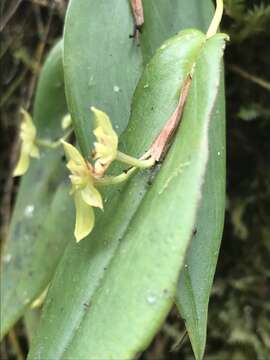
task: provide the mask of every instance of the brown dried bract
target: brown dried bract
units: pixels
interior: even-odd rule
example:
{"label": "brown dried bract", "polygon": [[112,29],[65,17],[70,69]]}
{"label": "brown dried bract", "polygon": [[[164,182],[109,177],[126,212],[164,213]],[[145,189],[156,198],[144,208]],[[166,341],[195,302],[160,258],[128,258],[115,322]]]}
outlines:
{"label": "brown dried bract", "polygon": [[144,14],[143,9],[142,0],[131,0],[131,4],[134,20],[135,25],[136,29],[140,30],[141,28],[144,23]]}
{"label": "brown dried bract", "polygon": [[188,94],[191,83],[192,78],[190,74],[189,74],[184,82],[179,99],[178,105],[173,113],[166,123],[162,130],[153,143],[151,147],[147,153],[147,156],[151,156],[157,161],[161,161],[164,157],[169,149],[170,144],[171,140],[179,125],[181,120],[184,108]]}
{"label": "brown dried bract", "polygon": [[144,14],[143,9],[142,0],[131,0],[131,4],[134,21],[134,31],[133,35],[130,36],[133,37],[137,43],[138,45],[139,43],[139,34],[141,31],[142,27],[144,23]]}

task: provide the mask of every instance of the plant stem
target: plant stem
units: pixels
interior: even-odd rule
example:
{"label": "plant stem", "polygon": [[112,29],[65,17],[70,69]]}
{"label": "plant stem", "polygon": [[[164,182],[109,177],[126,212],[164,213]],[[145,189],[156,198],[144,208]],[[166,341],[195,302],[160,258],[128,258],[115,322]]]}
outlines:
{"label": "plant stem", "polygon": [[236,65],[230,65],[230,69],[234,72],[238,74],[244,78],[253,82],[267,90],[270,91],[270,82],[253,75],[247,72],[241,68]]}
{"label": "plant stem", "polygon": [[13,81],[10,86],[7,90],[3,95],[0,102],[0,107],[2,107],[7,101],[10,97],[21,84],[25,77],[27,73],[27,69],[23,71],[21,75],[17,76],[19,77]]}
{"label": "plant stem", "polygon": [[15,353],[18,360],[24,360],[24,358],[22,350],[15,331],[14,329],[11,329],[8,335],[11,345],[11,346]]}
{"label": "plant stem", "polygon": [[116,160],[129,165],[132,166],[140,168],[148,168],[153,166],[155,162],[154,158],[152,157],[151,157],[148,159],[138,159],[130,156],[119,151],[117,151],[117,155]]}
{"label": "plant stem", "polygon": [[116,185],[125,181],[137,170],[137,167],[133,167],[129,169],[121,174],[117,176],[104,176],[103,178],[97,179],[96,180],[96,184],[99,185],[103,186]]}
{"label": "plant stem", "polygon": [[214,16],[209,27],[207,32],[206,37],[208,39],[214,35],[215,35],[217,31],[221,21],[223,12],[223,0],[216,0],[216,8]]}
{"label": "plant stem", "polygon": [[42,139],[38,139],[36,140],[36,144],[40,146],[52,149],[54,149],[62,145],[61,142],[62,140],[66,140],[71,134],[73,132],[73,128],[72,128],[65,134],[64,135],[64,136],[57,140],[58,141],[53,142],[46,140]]}

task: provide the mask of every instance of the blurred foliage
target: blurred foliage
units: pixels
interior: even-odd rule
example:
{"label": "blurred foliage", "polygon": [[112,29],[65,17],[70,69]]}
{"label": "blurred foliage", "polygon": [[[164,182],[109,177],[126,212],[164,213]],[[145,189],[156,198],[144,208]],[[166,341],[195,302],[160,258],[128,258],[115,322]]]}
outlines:
{"label": "blurred foliage", "polygon": [[[227,190],[227,209],[224,235],[212,297],[210,302],[208,336],[206,355],[206,360],[270,360],[270,268],[269,264],[270,242],[270,121],[269,91],[252,80],[255,75],[269,84],[270,34],[269,30],[270,6],[260,0],[226,0],[222,30],[230,34],[231,42],[226,51],[227,135],[228,163]],[[47,51],[61,34],[66,3],[65,1],[50,2],[45,0],[30,0],[21,3],[5,27],[1,38],[0,65],[5,71],[1,71],[1,165],[1,210],[1,235],[4,236],[16,188],[10,176],[16,156],[16,130],[18,122],[18,109],[22,104],[27,107],[31,104],[38,72]],[[166,322],[148,350],[140,358],[145,360],[178,359],[188,360],[193,358],[190,346],[185,335],[184,324],[173,309]],[[2,360],[20,359],[12,333],[3,342],[1,348]],[[27,352],[27,339],[25,327],[21,322],[14,330],[22,353]],[[249,74],[251,78],[245,77],[231,69],[235,65]],[[12,1],[4,3],[3,14]]]}
{"label": "blurred foliage", "polygon": [[240,109],[237,115],[241,120],[248,121],[258,120],[260,117],[262,122],[267,122],[263,125],[268,126],[267,121],[269,121],[270,119],[270,111],[267,107],[263,107],[259,104],[255,103],[252,103],[248,106],[244,107],[240,107]]}
{"label": "blurred foliage", "polygon": [[[225,15],[222,28],[231,35],[231,44],[226,51],[227,131],[228,166],[227,187],[227,214],[223,242],[209,312],[208,345],[205,359],[234,360],[270,359],[270,322],[270,306],[268,301],[270,293],[270,271],[269,262],[270,240],[270,125],[269,90],[253,82],[253,77],[259,77],[269,85],[269,68],[270,50],[267,45],[270,39],[269,27],[270,19],[270,5],[263,4],[261,1],[227,0],[225,4]],[[231,71],[234,64],[250,75],[246,78],[240,73]]]}
{"label": "blurred foliage", "polygon": [[266,30],[270,21],[270,5],[266,5],[262,2],[258,4],[254,4],[252,7],[248,7],[248,1],[242,0],[224,0],[225,4],[225,14],[231,18],[231,25],[228,30],[228,33],[232,36],[232,40],[235,41],[240,42],[251,36],[254,36]]}

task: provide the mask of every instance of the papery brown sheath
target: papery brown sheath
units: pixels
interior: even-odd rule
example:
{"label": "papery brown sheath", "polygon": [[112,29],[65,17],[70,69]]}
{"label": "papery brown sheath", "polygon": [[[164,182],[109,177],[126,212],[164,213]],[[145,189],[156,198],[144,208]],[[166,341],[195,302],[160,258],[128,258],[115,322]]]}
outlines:
{"label": "papery brown sheath", "polygon": [[185,80],[182,88],[177,106],[175,110],[166,123],[157,137],[154,141],[149,150],[144,156],[145,157],[150,156],[154,158],[158,162],[162,160],[165,156],[170,146],[172,138],[179,126],[182,116],[192,79],[191,74],[189,74]]}

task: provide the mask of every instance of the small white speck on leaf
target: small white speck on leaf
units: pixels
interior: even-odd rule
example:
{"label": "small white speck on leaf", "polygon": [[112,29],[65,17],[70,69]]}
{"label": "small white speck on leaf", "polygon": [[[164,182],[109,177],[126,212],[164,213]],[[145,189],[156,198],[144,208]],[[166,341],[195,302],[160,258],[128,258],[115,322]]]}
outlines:
{"label": "small white speck on leaf", "polygon": [[3,262],[5,263],[9,263],[11,261],[12,255],[11,254],[7,254],[3,256]]}
{"label": "small white speck on leaf", "polygon": [[24,215],[27,217],[32,217],[33,215],[34,209],[34,205],[30,205],[26,206],[26,207],[24,211]]}
{"label": "small white speck on leaf", "polygon": [[156,303],[156,299],[157,300],[155,296],[151,295],[150,295],[148,296],[147,297],[147,302],[152,305]]}

